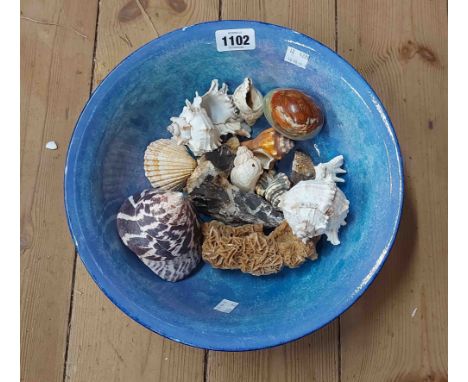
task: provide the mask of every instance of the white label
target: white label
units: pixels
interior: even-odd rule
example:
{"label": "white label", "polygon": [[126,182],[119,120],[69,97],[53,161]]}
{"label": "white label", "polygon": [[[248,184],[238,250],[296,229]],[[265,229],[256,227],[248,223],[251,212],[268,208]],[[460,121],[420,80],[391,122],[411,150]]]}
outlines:
{"label": "white label", "polygon": [[305,53],[290,46],[288,46],[284,59],[284,61],[291,63],[297,66],[305,69],[307,65],[309,58],[309,54]]}
{"label": "white label", "polygon": [[239,303],[235,302],[226,299],[222,299],[213,309],[224,313],[230,313],[236,308]]}
{"label": "white label", "polygon": [[215,33],[217,49],[219,52],[241,50],[251,50],[255,49],[256,45],[255,40],[255,33],[254,29],[250,28],[245,28],[241,29],[235,29],[217,30]]}

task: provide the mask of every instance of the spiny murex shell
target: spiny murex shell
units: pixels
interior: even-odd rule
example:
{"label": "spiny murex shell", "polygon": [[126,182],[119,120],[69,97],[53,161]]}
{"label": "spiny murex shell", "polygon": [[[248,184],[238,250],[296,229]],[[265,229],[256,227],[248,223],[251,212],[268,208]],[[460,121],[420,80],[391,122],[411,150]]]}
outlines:
{"label": "spiny murex shell", "polygon": [[148,266],[153,272],[163,279],[169,281],[177,281],[186,277],[197,265],[200,259],[201,239],[200,227],[195,213],[189,200],[180,192],[156,190],[146,190],[138,194],[129,197],[122,205],[117,216],[117,224],[118,232],[124,244],[136,254],[144,264]]}
{"label": "spiny murex shell", "polygon": [[271,171],[264,172],[258,181],[257,185],[255,190],[258,195],[262,196],[268,201],[276,208],[278,208],[281,199],[280,197],[290,188],[291,184],[286,174],[282,173],[277,173],[273,170],[269,170]]}
{"label": "spiny murex shell", "polygon": [[247,148],[242,146],[237,149],[236,157],[234,160],[234,167],[231,172],[230,178],[232,184],[236,186],[244,192],[253,191],[259,178],[263,172],[262,165],[259,159],[255,157],[253,153]]}
{"label": "spiny murex shell", "polygon": [[316,179],[302,181],[283,194],[279,206],[284,214],[285,218],[296,236],[300,238],[305,242],[314,237],[323,234],[327,235],[327,240],[337,246],[340,242],[338,236],[338,231],[341,226],[346,224],[345,219],[349,210],[349,203],[344,194],[337,186],[335,182],[344,182],[344,180],[337,177],[337,174],[341,174],[346,171],[340,168],[343,163],[343,156],[338,156],[329,162],[316,166]]}
{"label": "spiny murex shell", "polygon": [[206,152],[212,151],[218,148],[221,144],[220,133],[207,114],[206,110],[201,106],[202,100],[201,96],[196,96],[192,104],[186,99],[186,105],[179,117],[171,117],[172,124],[168,127],[168,131],[172,134],[175,141],[179,145],[183,144],[188,146],[195,156],[199,156]]}
{"label": "spiny murex shell", "polygon": [[234,92],[233,97],[233,101],[236,107],[238,108],[240,116],[251,126],[255,124],[256,120],[262,116],[263,112],[263,97],[260,91],[254,87],[252,79],[247,77],[244,80],[242,84],[238,86]]}
{"label": "spiny murex shell", "polygon": [[[228,134],[233,134],[241,136],[250,137],[251,127],[243,122],[237,113],[232,96],[228,94],[228,87],[224,82],[219,89],[218,79],[213,79],[209,90],[201,97],[202,99],[201,106],[206,110],[207,114],[217,129],[218,129],[221,136]],[[198,92],[196,92],[196,97],[199,97]]]}
{"label": "spiny murex shell", "polygon": [[165,190],[178,190],[182,189],[186,181],[196,167],[196,162],[189,154],[184,146],[180,146],[172,140],[168,139],[160,139],[149,144],[144,155],[144,164],[145,174],[153,187]]}

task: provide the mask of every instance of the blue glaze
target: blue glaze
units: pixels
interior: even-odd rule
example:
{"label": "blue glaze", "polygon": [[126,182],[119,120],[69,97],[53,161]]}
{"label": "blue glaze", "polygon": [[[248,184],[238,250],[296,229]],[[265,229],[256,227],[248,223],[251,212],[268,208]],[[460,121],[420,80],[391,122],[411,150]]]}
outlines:
{"label": "blue glaze", "polygon": [[[200,24],[167,34],[149,43],[131,55],[115,68],[96,90],[80,116],[70,143],[65,174],[65,200],[70,228],[81,258],[92,277],[108,297],[128,315],[151,330],[176,341],[203,348],[232,351],[250,350],[278,345],[301,337],[325,325],[346,310],[366,289],[380,269],[393,243],[399,223],[403,197],[402,163],[398,145],[391,123],[380,101],[368,84],[348,63],[326,47],[309,37],[283,27],[251,21],[223,21]],[[166,129],[170,117],[179,114],[186,98],[193,99],[195,90],[204,93],[213,78],[227,82],[232,92],[245,76],[250,76],[263,94],[276,87],[299,88],[319,100],[327,120],[321,133],[311,141],[298,142],[297,146],[311,154],[316,163],[327,161],[339,153],[345,156],[346,182],[341,186],[352,204],[347,224],[340,232],[341,245],[333,246],[323,240],[319,245],[320,258],[297,269],[287,269],[276,275],[257,278],[237,271],[221,271],[204,264],[188,279],[175,283],[162,281],[122,244],[117,234],[115,218],[118,208],[128,195],[149,187],[143,171],[143,156],[146,146],[153,140],[170,136]],[[214,34],[217,29],[255,28],[257,46],[255,50],[217,53]],[[306,70],[283,61],[287,46],[292,46],[311,55]],[[229,315],[212,309],[224,298],[240,304]],[[263,117],[256,125],[255,135],[268,125]],[[281,169],[289,169],[291,154],[281,164]]]}

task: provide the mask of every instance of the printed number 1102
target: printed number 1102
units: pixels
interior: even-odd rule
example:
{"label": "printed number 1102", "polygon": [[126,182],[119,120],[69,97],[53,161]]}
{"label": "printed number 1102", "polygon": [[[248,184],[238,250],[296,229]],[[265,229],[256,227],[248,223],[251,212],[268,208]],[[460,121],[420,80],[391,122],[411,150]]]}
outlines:
{"label": "printed number 1102", "polygon": [[233,46],[237,45],[238,46],[246,45],[250,45],[250,37],[247,35],[240,35],[234,36],[230,35],[232,36],[226,36],[222,37],[222,40],[224,44],[224,46],[229,46],[227,45]]}

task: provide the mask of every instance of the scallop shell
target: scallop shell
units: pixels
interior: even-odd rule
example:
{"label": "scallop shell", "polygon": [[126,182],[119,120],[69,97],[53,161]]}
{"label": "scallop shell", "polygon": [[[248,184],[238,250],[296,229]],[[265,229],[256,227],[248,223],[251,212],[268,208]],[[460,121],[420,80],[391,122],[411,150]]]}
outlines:
{"label": "scallop shell", "polygon": [[294,158],[292,164],[291,177],[291,181],[294,185],[303,180],[315,179],[315,170],[314,165],[311,158],[306,154],[302,151],[296,150],[294,154]]}
{"label": "scallop shell", "polygon": [[146,149],[144,157],[144,164],[145,174],[153,187],[165,190],[179,190],[183,188],[186,182],[196,167],[196,161],[190,156],[185,147],[177,145],[174,141],[167,139],[161,139],[151,143]]}
{"label": "scallop shell", "polygon": [[266,153],[272,157],[276,160],[282,159],[294,146],[294,142],[289,139],[276,132],[272,127],[261,132],[255,139],[242,142],[241,145],[246,147],[255,153],[256,152],[261,150],[262,153]]}
{"label": "scallop shell", "polygon": [[[232,96],[228,95],[228,87],[224,82],[219,89],[218,79],[213,79],[209,89],[202,97],[201,106],[206,110],[207,114],[217,129],[218,129],[221,137],[227,134],[232,134],[241,136],[250,137],[251,130],[249,126],[242,121],[237,112],[233,101]],[[196,91],[196,95],[198,98],[198,94]]]}
{"label": "scallop shell", "polygon": [[201,235],[199,224],[193,208],[189,200],[180,192],[156,190],[144,190],[140,193],[129,197],[122,205],[117,216],[117,227],[119,235],[126,246],[130,249],[157,275],[167,281],[178,281],[189,275],[196,267],[200,259]]}
{"label": "scallop shell", "polygon": [[267,171],[269,172],[264,172],[258,181],[257,185],[255,190],[258,195],[262,196],[268,201],[277,209],[282,195],[291,187],[291,183],[285,173],[277,173],[273,170]]}
{"label": "scallop shell", "polygon": [[186,105],[179,117],[171,117],[172,124],[167,129],[173,136],[174,141],[178,144],[183,144],[188,146],[195,156],[199,156],[204,153],[212,151],[218,148],[221,144],[220,133],[208,116],[206,110],[201,106],[202,98],[197,95],[192,104],[186,99]]}
{"label": "scallop shell", "polygon": [[304,140],[312,138],[319,133],[324,123],[324,117],[320,108],[310,96],[296,89],[285,89],[279,88],[271,91],[264,97],[264,108],[265,116],[270,123],[277,131],[291,139],[296,140]]}
{"label": "scallop shell", "polygon": [[253,83],[251,78],[246,77],[242,84],[237,87],[233,95],[233,101],[236,107],[238,108],[240,116],[251,126],[255,124],[256,120],[262,116],[263,112],[263,97],[260,91],[254,87]]}
{"label": "scallop shell", "polygon": [[231,172],[230,178],[233,185],[237,186],[240,190],[246,192],[254,190],[257,182],[263,171],[261,163],[248,148],[241,146],[237,151],[236,157],[234,160],[234,167]]}

